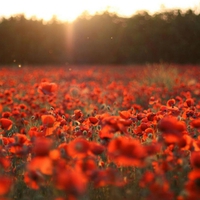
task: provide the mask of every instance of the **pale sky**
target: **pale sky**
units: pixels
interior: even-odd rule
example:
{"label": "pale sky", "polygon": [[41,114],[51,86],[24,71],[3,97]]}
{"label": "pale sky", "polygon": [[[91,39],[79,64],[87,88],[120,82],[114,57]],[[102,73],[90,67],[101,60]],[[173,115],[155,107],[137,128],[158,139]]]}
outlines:
{"label": "pale sky", "polygon": [[120,15],[129,16],[133,15],[136,11],[145,10],[152,14],[155,12],[165,9],[177,9],[177,8],[185,10],[190,9],[200,12],[200,0],[136,0],[77,0],[0,0],[0,17],[4,16],[5,17],[10,17],[11,15],[22,14],[22,13],[28,18],[35,16],[39,19],[50,20],[54,14],[59,19],[65,21],[67,20],[70,21],[74,20],[75,18],[85,11],[89,12],[91,14],[95,14],[96,12],[100,12],[104,11],[108,9],[111,12],[115,12]]}

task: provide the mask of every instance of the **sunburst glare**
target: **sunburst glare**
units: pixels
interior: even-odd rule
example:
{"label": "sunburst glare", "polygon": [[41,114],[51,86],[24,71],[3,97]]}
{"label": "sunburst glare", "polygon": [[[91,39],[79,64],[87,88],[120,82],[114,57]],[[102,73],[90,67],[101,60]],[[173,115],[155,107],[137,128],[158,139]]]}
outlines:
{"label": "sunburst glare", "polygon": [[136,1],[125,0],[121,1],[107,0],[96,1],[90,0],[75,0],[71,1],[67,0],[42,0],[44,1],[36,0],[34,1],[30,0],[17,0],[19,1],[11,0],[7,0],[0,3],[0,10],[1,16],[9,17],[11,15],[19,14],[23,14],[29,18],[34,16],[38,18],[46,20],[51,20],[52,16],[56,16],[59,20],[66,21],[72,21],[74,20],[85,11],[90,14],[94,14],[97,12],[101,12],[107,10],[111,12],[114,12],[120,15],[129,16],[133,15],[136,12],[140,10],[145,10],[151,13],[153,13],[160,10],[178,8],[183,9],[187,9],[189,8],[199,10],[199,0],[193,0],[190,1],[186,0],[177,1],[167,0],[158,0],[150,1],[146,0]]}

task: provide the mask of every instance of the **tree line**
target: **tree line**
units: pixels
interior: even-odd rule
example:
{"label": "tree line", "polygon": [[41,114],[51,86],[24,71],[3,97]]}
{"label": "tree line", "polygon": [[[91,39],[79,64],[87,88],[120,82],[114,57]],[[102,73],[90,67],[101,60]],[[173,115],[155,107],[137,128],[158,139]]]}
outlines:
{"label": "tree line", "polygon": [[44,21],[32,18],[28,19],[21,15],[13,16],[9,18],[2,18],[0,22],[0,64],[12,64],[16,63],[23,64],[64,64],[68,63],[73,64],[121,64],[144,63],[154,63],[159,62],[178,63],[182,64],[191,63],[196,64],[200,63],[200,15],[191,10],[184,11],[178,10],[172,10],[170,11],[162,12],[151,15],[146,12],[140,12],[128,18],[121,17],[117,15],[106,12],[92,16],[84,14],[79,17],[72,23],[58,21],[55,17],[50,21],[45,23]]}

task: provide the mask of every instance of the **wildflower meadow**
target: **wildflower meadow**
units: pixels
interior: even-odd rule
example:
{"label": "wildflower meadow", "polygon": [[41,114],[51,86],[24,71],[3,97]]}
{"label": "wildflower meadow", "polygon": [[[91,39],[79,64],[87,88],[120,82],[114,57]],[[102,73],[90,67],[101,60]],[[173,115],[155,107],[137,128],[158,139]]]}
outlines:
{"label": "wildflower meadow", "polygon": [[158,200],[200,200],[200,71],[198,66],[187,65],[183,66],[160,64],[142,66],[68,66],[27,66],[23,65],[6,67],[1,65],[0,77],[0,200],[40,200],[44,199],[53,200]]}

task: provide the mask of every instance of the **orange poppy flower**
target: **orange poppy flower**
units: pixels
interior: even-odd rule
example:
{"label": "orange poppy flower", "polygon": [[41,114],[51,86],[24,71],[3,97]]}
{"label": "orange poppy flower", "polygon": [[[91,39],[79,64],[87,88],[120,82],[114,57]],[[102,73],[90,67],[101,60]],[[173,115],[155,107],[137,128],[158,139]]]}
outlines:
{"label": "orange poppy flower", "polygon": [[130,126],[131,125],[133,121],[130,119],[119,119],[119,123],[125,126]]}
{"label": "orange poppy flower", "polygon": [[57,149],[53,149],[55,150],[51,150],[49,153],[49,157],[52,159],[50,160],[58,160],[60,157],[60,151]]}
{"label": "orange poppy flower", "polygon": [[44,129],[45,136],[49,136],[55,134],[59,135],[60,133],[58,132],[62,130],[58,128],[60,126],[60,122],[56,121],[53,126],[54,127]]}
{"label": "orange poppy flower", "polygon": [[131,115],[130,111],[120,111],[119,114],[121,118],[125,119],[129,119],[131,116]]}
{"label": "orange poppy flower", "polygon": [[41,118],[42,122],[44,126],[45,127],[46,127],[50,128],[54,126],[55,118],[54,116],[50,115],[42,115]]}
{"label": "orange poppy flower", "polygon": [[0,119],[1,127],[2,129],[6,130],[10,130],[12,128],[12,124],[13,124],[11,120],[6,118],[2,118]]}

